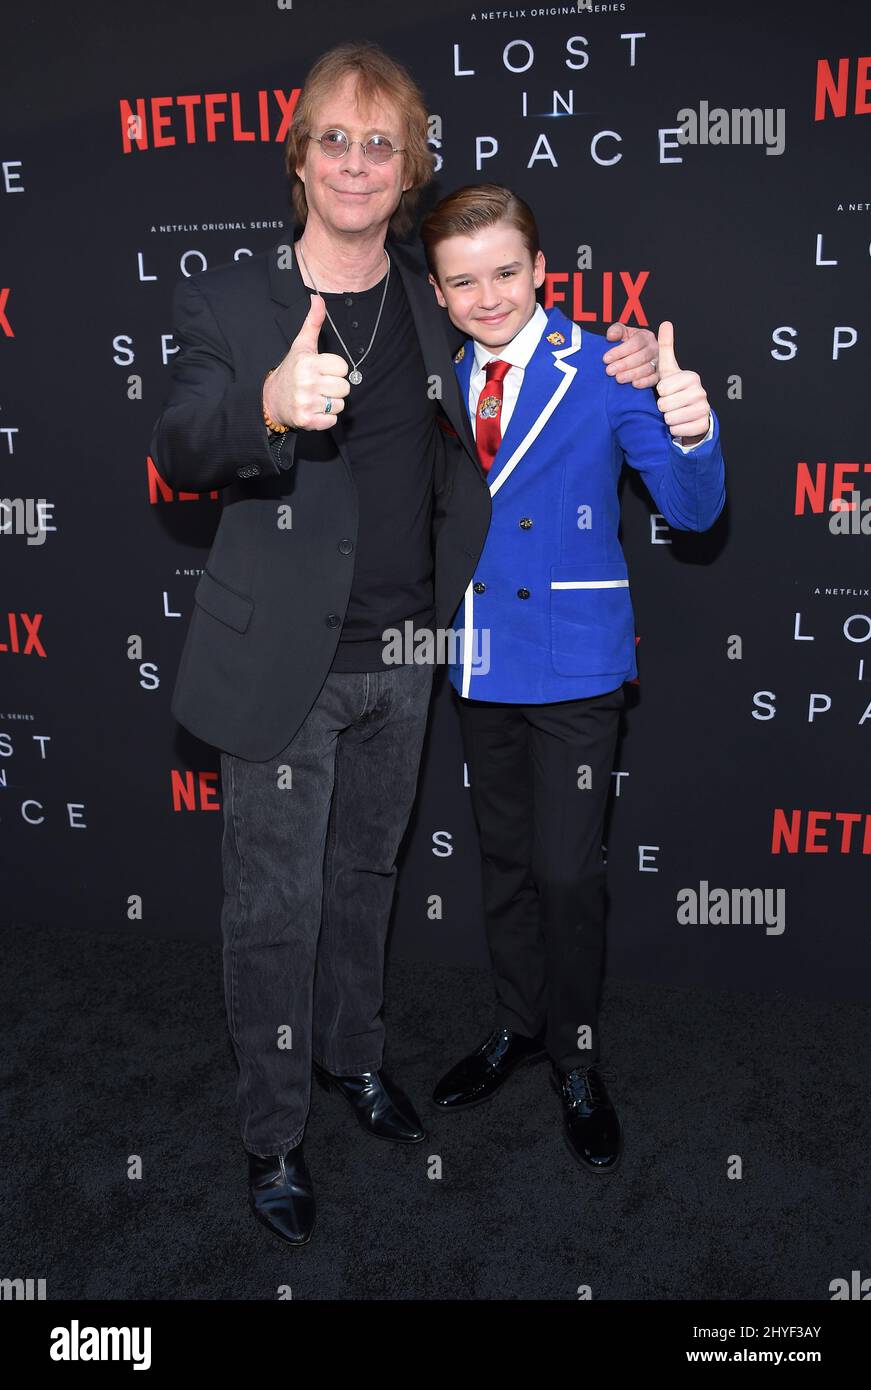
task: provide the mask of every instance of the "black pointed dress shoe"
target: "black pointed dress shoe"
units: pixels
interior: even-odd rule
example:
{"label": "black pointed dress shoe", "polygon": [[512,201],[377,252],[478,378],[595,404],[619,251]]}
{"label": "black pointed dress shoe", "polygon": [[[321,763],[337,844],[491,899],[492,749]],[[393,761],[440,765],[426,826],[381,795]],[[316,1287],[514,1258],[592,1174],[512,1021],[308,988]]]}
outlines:
{"label": "black pointed dress shoe", "polygon": [[456,1110],[480,1103],[489,1099],[518,1067],[525,1064],[545,1060],[547,1053],[539,1039],[529,1038],[505,1027],[494,1031],[477,1050],[458,1063],[438,1082],[432,1097],[434,1103],[444,1110]]}
{"label": "black pointed dress shoe", "polygon": [[569,1151],[579,1166],[593,1173],[612,1173],[619,1167],[623,1144],[620,1122],[606,1090],[601,1070],[593,1066],[576,1068],[564,1074],[552,1066],[552,1082],[562,1102],[564,1119],[564,1137]]}
{"label": "black pointed dress shoe", "polygon": [[300,1144],[282,1154],[263,1157],[248,1152],[249,1174],[249,1202],[255,1218],[273,1234],[287,1244],[302,1245],[309,1241],[315,1221],[315,1202],[311,1179]]}
{"label": "black pointed dress shoe", "polygon": [[406,1143],[419,1143],[427,1136],[408,1096],[387,1075],[383,1069],[351,1075],[335,1075],[313,1062],[313,1072],[320,1086],[326,1091],[335,1090],[342,1094],[351,1106],[362,1128],[373,1136],[395,1142]]}

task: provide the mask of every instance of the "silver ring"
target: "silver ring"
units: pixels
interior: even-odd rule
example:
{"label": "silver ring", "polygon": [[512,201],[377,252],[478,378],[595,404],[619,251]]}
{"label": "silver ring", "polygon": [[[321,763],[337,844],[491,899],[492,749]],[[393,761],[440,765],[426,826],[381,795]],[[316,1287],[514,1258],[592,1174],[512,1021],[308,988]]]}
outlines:
{"label": "silver ring", "polygon": [[325,399],[324,414],[330,414],[332,410],[332,400],[328,395]]}
{"label": "silver ring", "polygon": [[654,372],[658,370],[658,358],[656,358],[650,361],[650,369]]}

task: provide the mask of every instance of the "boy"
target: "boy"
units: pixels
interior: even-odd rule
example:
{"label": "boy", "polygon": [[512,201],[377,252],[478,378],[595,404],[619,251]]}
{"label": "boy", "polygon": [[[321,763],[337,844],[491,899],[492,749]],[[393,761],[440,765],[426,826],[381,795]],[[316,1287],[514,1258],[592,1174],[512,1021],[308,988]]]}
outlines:
{"label": "boy", "polygon": [[[636,676],[634,623],[626,564],[617,535],[620,517],[617,486],[624,456],[639,471],[664,518],[677,529],[706,531],[721,513],[726,493],[718,424],[697,374],[679,369],[668,322],[659,328],[659,396],[617,383],[601,361],[602,336],[585,332],[555,307],[546,313],[535,298],[546,271],[533,215],[524,201],[499,184],[465,186],[441,201],[424,220],[421,233],[436,299],[469,338],[453,359],[491,493],[492,519],[483,551],[452,625],[463,633],[462,659],[451,667],[481,848],[484,907],[497,1001],[495,1027],[480,1047],[453,1067],[437,1085],[432,1099],[447,1111],[488,1100],[519,1064],[551,1057],[553,1082],[562,1100],[566,1139],[572,1156],[587,1172],[613,1173],[622,1153],[622,1129],[599,1072],[598,1001],[604,950],[604,874],[600,845],[625,681]],[[473,650],[487,650],[489,659],[474,669]],[[489,633],[489,649],[473,640],[482,629]]]}

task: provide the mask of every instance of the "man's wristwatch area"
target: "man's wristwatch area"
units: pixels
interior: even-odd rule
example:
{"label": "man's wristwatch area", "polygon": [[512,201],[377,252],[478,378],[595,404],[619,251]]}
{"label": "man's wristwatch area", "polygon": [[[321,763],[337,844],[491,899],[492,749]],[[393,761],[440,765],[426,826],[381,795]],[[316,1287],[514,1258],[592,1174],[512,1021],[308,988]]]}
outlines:
{"label": "man's wristwatch area", "polygon": [[268,432],[268,446],[274,462],[278,465],[287,431],[276,432],[270,429]]}
{"label": "man's wristwatch area", "polygon": [[[283,434],[290,430],[291,426],[278,423],[272,420],[266,410],[265,405],[262,404],[263,413],[263,417],[270,434]],[[263,386],[276,369],[275,367],[267,372],[263,381]]]}
{"label": "man's wristwatch area", "polygon": [[[286,435],[290,430],[292,426],[279,424],[271,419],[261,399],[263,417],[268,433],[268,446],[276,466],[278,466],[282,448]],[[268,378],[276,368],[271,368],[264,378],[263,387]]]}

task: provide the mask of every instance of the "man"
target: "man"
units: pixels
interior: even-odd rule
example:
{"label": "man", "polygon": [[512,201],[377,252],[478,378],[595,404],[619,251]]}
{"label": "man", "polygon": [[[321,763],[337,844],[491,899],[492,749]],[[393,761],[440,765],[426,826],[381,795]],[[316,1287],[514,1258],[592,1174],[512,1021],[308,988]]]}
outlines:
{"label": "man", "polygon": [[[302,89],[285,153],[296,215],[305,228],[297,243],[192,277],[174,291],[174,326],[179,345],[166,406],[155,427],[152,451],[162,475],[177,489],[224,489],[222,517],[197,591],[171,707],[186,729],[221,749],[224,979],[229,1028],[239,1066],[238,1109],[253,1213],[275,1236],[295,1246],[309,1240],[315,1215],[313,1188],[302,1150],[312,1075],[347,1098],[366,1133],[398,1143],[418,1143],[425,1135],[411,1101],[383,1070],[382,998],[384,950],[400,842],[411,810],[431,686],[431,666],[385,666],[380,635],[388,628],[446,626],[472,574],[490,522],[490,498],[450,359],[455,343],[416,257],[395,239],[410,228],[414,197],[431,175],[425,104],[410,76],[375,45],[343,45],[320,58]],[[654,335],[640,330],[607,354],[622,375],[643,386],[656,379]]]}
{"label": "man", "polygon": [[[481,848],[485,915],[496,993],[495,1029],[438,1082],[433,1099],[444,1110],[457,1111],[490,1099],[520,1065],[550,1058],[569,1151],[581,1168],[599,1175],[616,1171],[622,1152],[622,1128],[601,1074],[598,1006],[605,942],[603,827],[625,681],[636,676],[635,629],[626,562],[620,544],[618,483],[624,457],[639,472],[670,525],[700,531],[712,525],[725,503],[724,468],[717,422],[697,373],[681,371],[674,356],[671,324],[660,326],[660,400],[614,382],[603,369],[598,335],[583,332],[556,307],[545,313],[535,296],[546,275],[534,214],[525,202],[504,185],[478,183],[444,197],[423,221],[421,233],[436,297],[468,339],[453,359],[491,491],[492,513],[487,539],[454,625],[464,636],[462,658],[451,667]],[[471,658],[474,631],[489,633],[488,662],[476,671]]]}

